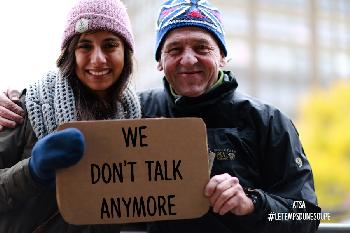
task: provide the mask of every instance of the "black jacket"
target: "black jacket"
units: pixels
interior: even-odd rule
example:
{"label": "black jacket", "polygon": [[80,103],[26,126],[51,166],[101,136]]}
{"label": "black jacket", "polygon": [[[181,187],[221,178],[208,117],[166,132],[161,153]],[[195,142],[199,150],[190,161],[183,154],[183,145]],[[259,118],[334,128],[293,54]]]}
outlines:
{"label": "black jacket", "polygon": [[[65,222],[59,213],[56,201],[56,193],[54,187],[46,187],[36,184],[33,180],[28,168],[29,158],[33,147],[37,139],[26,113],[24,123],[13,129],[7,129],[0,132],[0,233],[31,233],[35,232],[56,233],[116,233],[120,232],[121,225],[72,225]],[[24,96],[21,97],[21,104],[25,111]]]}
{"label": "black jacket", "polygon": [[[236,216],[231,213],[221,216],[210,211],[202,217],[197,219],[170,221],[163,221],[150,224],[149,231],[153,233],[174,233],[182,232],[195,233],[218,232],[222,233],[257,232],[283,233],[294,232],[315,232],[319,224],[317,220],[297,220],[295,215],[295,220],[277,221],[268,221],[268,214],[273,213],[317,213],[321,211],[317,204],[311,167],[305,155],[296,130],[292,122],[278,110],[241,93],[236,90],[238,85],[235,79],[229,72],[225,72],[224,80],[221,85],[198,97],[174,97],[171,93],[168,84],[164,78],[164,90],[152,90],[141,93],[140,97],[142,105],[143,117],[147,118],[158,117],[198,117],[203,119],[206,124],[208,135],[209,152],[216,154],[211,176],[227,173],[238,178],[243,188],[252,189],[257,199],[255,210],[252,214],[245,216]],[[301,201],[297,206],[293,201]]]}

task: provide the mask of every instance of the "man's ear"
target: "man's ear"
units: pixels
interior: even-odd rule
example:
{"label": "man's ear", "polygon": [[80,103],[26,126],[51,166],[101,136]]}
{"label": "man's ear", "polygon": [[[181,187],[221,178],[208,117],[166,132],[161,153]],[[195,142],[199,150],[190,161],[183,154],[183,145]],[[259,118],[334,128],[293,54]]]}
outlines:
{"label": "man's ear", "polygon": [[221,68],[225,66],[227,62],[226,58],[224,57],[226,56],[221,55],[220,62],[219,63],[219,67],[221,67]]}
{"label": "man's ear", "polygon": [[157,68],[159,71],[163,71],[163,67],[161,61],[161,59],[158,61]]}

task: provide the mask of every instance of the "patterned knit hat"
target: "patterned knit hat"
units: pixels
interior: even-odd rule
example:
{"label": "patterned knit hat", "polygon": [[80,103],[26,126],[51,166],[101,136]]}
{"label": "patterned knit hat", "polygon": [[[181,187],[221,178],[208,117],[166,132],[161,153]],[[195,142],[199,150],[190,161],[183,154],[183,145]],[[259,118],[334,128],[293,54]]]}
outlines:
{"label": "patterned knit hat", "polygon": [[226,57],[227,55],[227,51],[225,43],[224,33],[224,29],[221,20],[220,12],[212,5],[206,0],[169,0],[164,2],[161,6],[157,22],[156,54],[156,60],[158,61],[160,57],[160,49],[166,35],[173,29],[181,27],[194,26],[199,27],[206,30],[212,34],[217,41],[219,46],[223,52]]}
{"label": "patterned knit hat", "polygon": [[71,10],[68,16],[62,41],[61,48],[62,49],[66,46],[69,40],[75,35],[91,31],[99,30],[103,30],[113,32],[122,37],[129,46],[133,52],[134,50],[134,40],[131,26],[128,14],[127,14],[125,5],[119,0],[80,0]]}

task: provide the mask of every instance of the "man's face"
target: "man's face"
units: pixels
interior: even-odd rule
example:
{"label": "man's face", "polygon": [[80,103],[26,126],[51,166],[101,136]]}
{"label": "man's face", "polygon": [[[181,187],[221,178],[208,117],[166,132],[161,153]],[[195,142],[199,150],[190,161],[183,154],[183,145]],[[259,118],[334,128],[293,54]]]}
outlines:
{"label": "man's face", "polygon": [[198,27],[182,27],[171,31],[166,37],[161,52],[158,68],[161,72],[163,69],[166,78],[173,89],[178,95],[190,97],[196,97],[201,95],[207,91],[210,87],[216,83],[218,76],[219,68],[224,66],[225,60],[216,41],[210,33]]}

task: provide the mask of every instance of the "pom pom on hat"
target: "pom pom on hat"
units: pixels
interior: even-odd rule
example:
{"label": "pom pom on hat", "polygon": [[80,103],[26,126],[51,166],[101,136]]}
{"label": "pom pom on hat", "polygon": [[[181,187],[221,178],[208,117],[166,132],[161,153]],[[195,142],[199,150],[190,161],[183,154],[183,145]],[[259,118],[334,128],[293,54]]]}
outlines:
{"label": "pom pom on hat", "polygon": [[134,40],[131,26],[129,17],[127,13],[125,5],[119,0],[80,0],[71,10],[68,16],[61,46],[61,50],[65,47],[72,37],[76,35],[92,31],[101,30],[113,32],[122,38],[128,44],[132,51],[134,51]]}
{"label": "pom pom on hat", "polygon": [[164,39],[169,32],[175,28],[195,26],[199,27],[211,33],[217,41],[220,49],[221,49],[225,56],[227,56],[227,52],[224,35],[224,29],[221,20],[220,12],[214,7],[206,0],[168,0],[163,3],[158,16],[157,25],[156,52],[155,57],[158,62],[160,55],[160,50]]}

